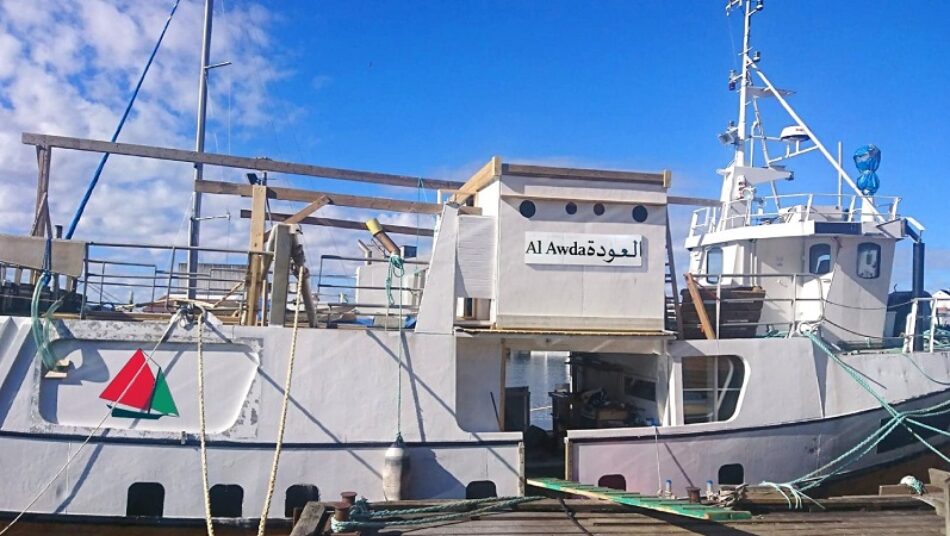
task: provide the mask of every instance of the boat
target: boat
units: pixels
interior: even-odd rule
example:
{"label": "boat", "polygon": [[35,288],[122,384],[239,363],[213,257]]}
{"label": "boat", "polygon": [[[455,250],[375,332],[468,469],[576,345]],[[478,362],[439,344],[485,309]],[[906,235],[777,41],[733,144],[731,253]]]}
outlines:
{"label": "boat", "polygon": [[[861,176],[855,181],[788,102],[792,93],[771,83],[750,43],[752,20],[764,11],[761,0],[728,0],[728,11],[744,18],[742,68],[728,77],[739,102],[737,119],[718,137],[734,154],[723,170],[720,199],[673,196],[670,171],[623,171],[520,164],[493,157],[465,183],[205,152],[201,127],[195,151],[32,133],[21,138],[39,154],[37,209],[31,236],[0,235],[0,460],[0,510],[13,517],[215,523],[285,518],[308,502],[356,488],[371,501],[521,496],[532,473],[627,490],[685,497],[691,488],[715,489],[765,481],[795,496],[931,452],[945,452],[950,416],[950,345],[924,287],[924,225],[899,210],[900,198],[877,195],[879,150],[869,145],[855,153]],[[190,245],[99,242],[57,236],[47,211],[51,155],[55,151],[80,151],[191,163],[196,169]],[[568,382],[550,388],[552,432],[530,430],[526,395],[505,385],[508,356],[557,351],[567,356]],[[229,195],[248,199],[249,247],[234,250],[200,245],[201,195]],[[435,190],[437,203],[272,186],[265,175],[291,174],[399,188]],[[781,193],[795,177],[788,161],[815,151],[827,161],[838,187],[833,193]],[[301,242],[306,228],[315,225],[363,231],[359,256],[322,251],[308,259]],[[437,216],[432,228],[319,217],[326,205]],[[670,226],[670,206],[694,206],[685,245],[689,263],[681,281]],[[896,245],[902,239],[914,243],[913,290],[890,292]],[[771,104],[785,111],[792,125],[768,134],[759,108]],[[223,166],[248,172],[248,183],[208,180],[202,166]],[[142,289],[148,300],[129,304],[108,298],[112,289]],[[267,202],[274,199],[299,203],[296,213],[274,213]],[[207,18],[202,72],[206,72],[211,18]],[[430,251],[411,246],[419,236],[432,238]]]}

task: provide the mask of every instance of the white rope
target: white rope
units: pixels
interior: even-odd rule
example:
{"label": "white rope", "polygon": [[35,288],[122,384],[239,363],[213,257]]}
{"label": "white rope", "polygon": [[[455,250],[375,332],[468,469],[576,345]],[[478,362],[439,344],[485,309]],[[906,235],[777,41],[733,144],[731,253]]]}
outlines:
{"label": "white rope", "polygon": [[[80,445],[76,451],[68,455],[63,465],[46,484],[18,514],[9,524],[0,531],[0,536],[6,533],[21,520],[21,519],[51,487],[66,470],[70,464],[82,451],[102,427],[111,414],[113,408],[109,407],[103,417]],[[147,359],[136,371],[133,376],[133,380],[137,378],[140,373],[147,365],[148,361],[152,361],[152,355],[168,337],[176,324],[180,315],[180,310],[172,316],[166,329],[150,353],[146,355]],[[116,399],[121,400],[135,381],[130,381]]]}
{"label": "white rope", "polygon": [[202,311],[198,318],[197,362],[198,372],[197,382],[198,386],[200,459],[206,527],[208,536],[214,536],[214,530],[212,520],[210,494],[208,483],[208,470],[206,444],[205,402],[204,395],[203,331],[206,312]]}
{"label": "white rope", "polygon": [[286,417],[289,403],[296,349],[297,337],[299,329],[299,314],[302,297],[303,279],[306,268],[301,264],[298,274],[294,318],[288,362],[284,388],[284,392],[279,423],[278,434],[268,486],[257,532],[258,536],[263,536],[271,502],[275,488],[283,439],[285,431]]}

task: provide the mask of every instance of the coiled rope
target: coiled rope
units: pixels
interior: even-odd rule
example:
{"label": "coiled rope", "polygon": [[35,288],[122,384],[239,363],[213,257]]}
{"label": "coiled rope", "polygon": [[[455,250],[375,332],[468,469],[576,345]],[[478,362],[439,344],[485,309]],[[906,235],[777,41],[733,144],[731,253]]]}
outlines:
{"label": "coiled rope", "polygon": [[264,536],[266,523],[272,498],[275,488],[283,439],[285,431],[286,419],[290,396],[299,327],[299,315],[302,298],[303,279],[305,275],[305,267],[300,265],[297,277],[295,309],[289,356],[284,387],[284,392],[279,423],[278,434],[268,486],[258,528],[258,536]]}
{"label": "coiled rope", "polygon": [[[331,518],[331,528],[333,532],[345,532],[363,529],[380,529],[390,527],[401,527],[431,524],[452,521],[541,499],[541,496],[510,496],[456,501],[427,507],[398,510],[371,510],[369,503],[365,498],[359,498],[349,510],[350,521],[338,521]],[[391,520],[386,518],[430,513],[434,515],[412,519]],[[460,510],[458,509],[484,505],[478,508]]]}

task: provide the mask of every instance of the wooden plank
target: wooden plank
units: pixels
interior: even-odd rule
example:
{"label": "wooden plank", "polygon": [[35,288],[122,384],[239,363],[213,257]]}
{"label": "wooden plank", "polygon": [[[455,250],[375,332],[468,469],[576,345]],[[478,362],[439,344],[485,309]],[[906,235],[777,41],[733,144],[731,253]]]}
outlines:
{"label": "wooden plank", "polygon": [[34,221],[31,230],[31,236],[43,236],[50,221],[48,197],[51,157],[51,149],[47,146],[38,146],[36,148],[38,167],[37,192]]}
{"label": "wooden plank", "polygon": [[325,506],[317,502],[308,502],[301,513],[299,520],[295,523],[289,536],[316,536],[322,534],[328,517],[328,512]]}
{"label": "wooden plank", "polygon": [[451,197],[450,202],[458,204],[463,204],[473,195],[496,179],[501,176],[503,165],[500,156],[493,156],[490,161],[469,178],[464,184],[457,188],[457,192]]}
{"label": "wooden plank", "polygon": [[324,195],[311,202],[299,211],[288,217],[283,220],[283,223],[290,224],[295,224],[299,223],[304,219],[327,204],[332,203],[329,197]]}
{"label": "wooden plank", "polygon": [[278,224],[272,229],[273,237],[273,272],[270,296],[271,303],[268,322],[269,325],[283,326],[286,320],[287,296],[289,281],[292,246],[291,229],[296,230],[298,227],[285,224]]}
{"label": "wooden plank", "polygon": [[134,144],[111,142],[81,138],[47,135],[31,133],[23,133],[22,142],[28,145],[54,147],[75,150],[151,158],[169,161],[185,162],[252,170],[274,172],[305,176],[415,188],[441,189],[459,188],[460,182],[412,176],[381,173],[296,163],[274,160],[267,158],[252,158]]}
{"label": "wooden plank", "polygon": [[700,324],[705,337],[710,340],[715,340],[716,336],[706,311],[694,278],[691,273],[686,273],[684,276],[690,296],[691,296],[693,305],[699,318]]}
{"label": "wooden plank", "polygon": [[[297,223],[301,224],[314,225],[333,227],[363,231],[367,230],[365,223],[357,221],[330,218],[314,217],[306,217]],[[435,234],[433,229],[386,224],[382,224],[383,229],[389,233],[416,236],[432,237]],[[280,222],[286,222],[290,215],[283,213],[270,213],[271,221]],[[247,210],[240,210],[240,217],[246,219],[251,217],[251,211]]]}
{"label": "wooden plank", "polygon": [[576,482],[551,478],[527,479],[526,482],[529,486],[613,502],[620,504],[653,510],[685,517],[713,521],[720,521],[750,519],[752,515],[748,512],[732,510],[716,507],[690,503],[686,500],[682,500],[643,496],[617,491],[611,488],[581,484]]}
{"label": "wooden plank", "polygon": [[723,204],[720,200],[712,199],[669,195],[671,196],[667,196],[667,203],[671,205],[681,205],[707,207],[719,207]]}
{"label": "wooden plank", "polygon": [[[246,309],[242,321],[242,325],[254,325],[255,323],[262,279],[262,256],[253,253],[248,255],[248,268],[245,286],[246,292]],[[260,185],[250,186],[252,194],[252,214],[250,228],[249,247],[250,251],[260,251],[264,245],[267,187]],[[197,184],[205,181],[198,181]]]}
{"label": "wooden plank", "polygon": [[664,171],[659,173],[572,168],[516,164],[502,164],[502,173],[508,175],[543,177],[558,179],[574,179],[613,182],[640,183],[652,184],[666,187],[668,178]]}
{"label": "wooden plank", "polygon": [[[268,187],[268,196],[273,199],[295,201],[312,202],[323,196],[329,197],[333,205],[386,211],[431,214],[441,214],[442,205],[433,203],[407,201],[385,198],[370,197],[344,194],[330,193],[308,190],[279,187]],[[250,185],[226,182],[203,180],[194,183],[194,192],[250,197],[252,192]],[[463,207],[462,212],[472,214],[480,214],[481,210],[475,207]]]}
{"label": "wooden plank", "polygon": [[[0,234],[0,262],[21,268],[43,270],[46,250],[46,238],[41,236],[27,236]],[[53,239],[51,246],[52,257],[51,262],[51,272],[74,277],[82,277],[87,242]]]}

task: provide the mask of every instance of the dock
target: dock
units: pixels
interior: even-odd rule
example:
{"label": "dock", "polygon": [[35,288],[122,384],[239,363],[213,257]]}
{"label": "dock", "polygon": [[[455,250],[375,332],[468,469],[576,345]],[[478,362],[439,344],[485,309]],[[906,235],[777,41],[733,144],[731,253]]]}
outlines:
{"label": "dock", "polygon": [[[626,505],[597,499],[579,498],[548,498],[521,504],[507,510],[474,515],[450,522],[429,525],[346,533],[390,535],[515,536],[553,534],[596,536],[605,535],[689,535],[725,536],[754,535],[823,536],[892,535],[937,536],[943,534],[945,521],[929,504],[906,495],[866,496],[866,502],[861,497],[833,498],[826,500],[826,510],[812,511],[765,510],[742,519],[715,521]],[[330,518],[339,503],[311,502],[302,512],[292,532],[291,536],[313,536],[330,534]],[[396,501],[373,504],[374,508],[384,508],[389,510],[412,509],[451,501]],[[413,514],[398,517],[403,520],[411,519]]]}

